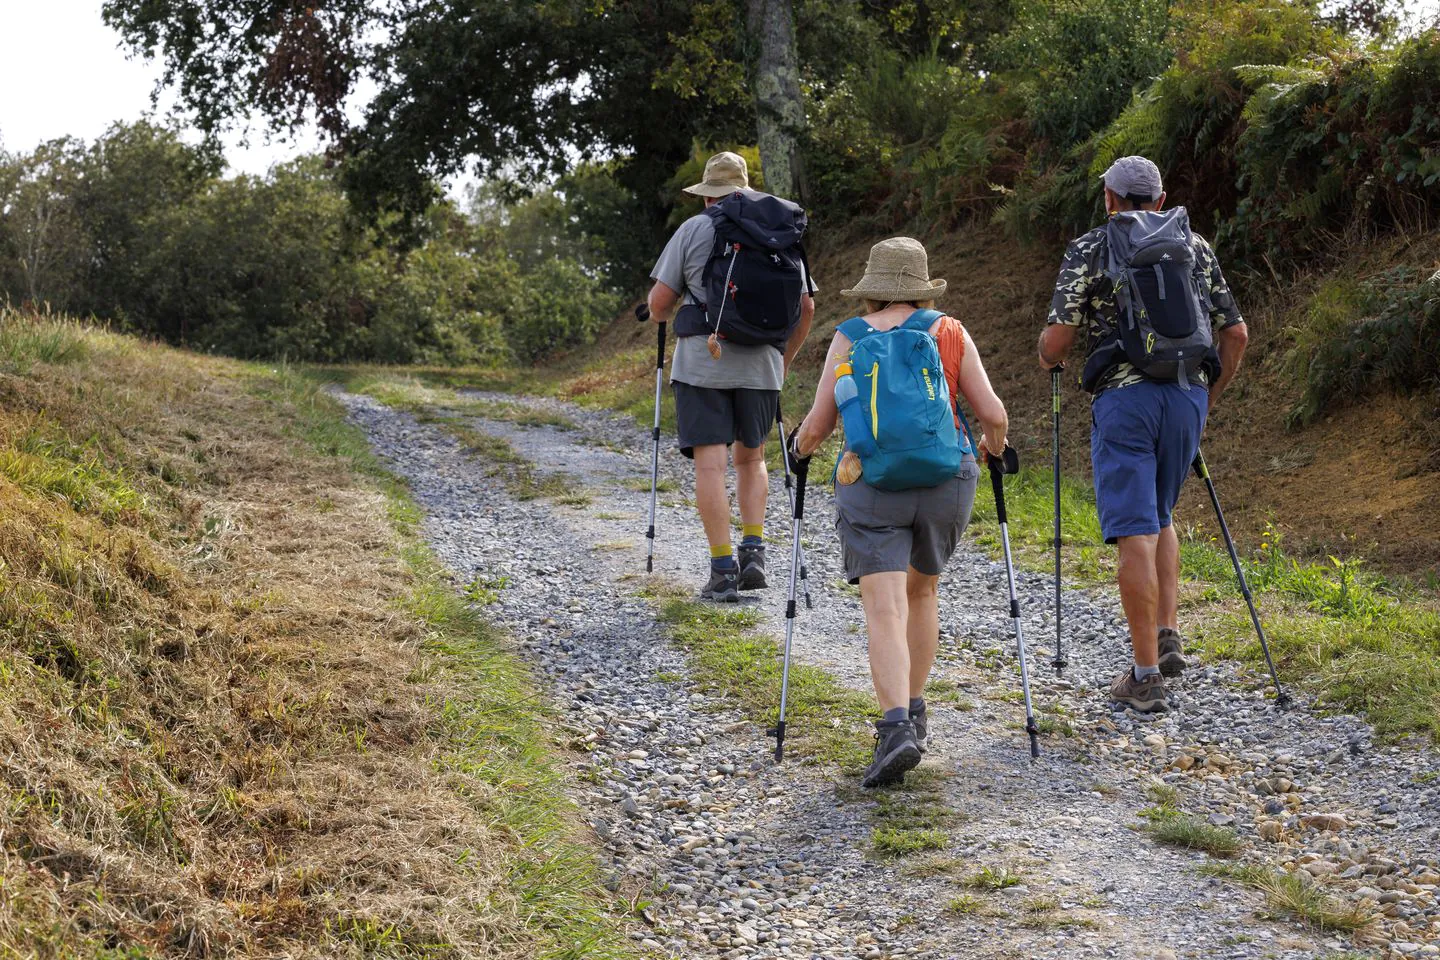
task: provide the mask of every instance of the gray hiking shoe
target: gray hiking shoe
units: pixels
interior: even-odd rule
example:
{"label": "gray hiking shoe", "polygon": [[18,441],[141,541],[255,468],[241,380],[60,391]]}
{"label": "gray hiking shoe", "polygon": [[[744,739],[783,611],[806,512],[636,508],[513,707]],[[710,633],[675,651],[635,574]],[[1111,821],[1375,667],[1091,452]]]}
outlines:
{"label": "gray hiking shoe", "polygon": [[765,549],[763,545],[754,546],[740,545],[738,552],[738,561],[740,570],[739,581],[739,589],[747,591],[768,588],[765,570]]}
{"label": "gray hiking shoe", "polygon": [[1142,680],[1136,680],[1132,668],[1128,667],[1111,683],[1110,695],[1113,700],[1141,712],[1163,712],[1169,709],[1168,696],[1163,676],[1158,674],[1149,676]]}
{"label": "gray hiking shoe", "polygon": [[909,718],[914,728],[915,737],[918,748],[922,754],[926,752],[926,741],[928,734],[928,723],[926,706],[922,703],[921,708],[917,711],[910,711]]}
{"label": "gray hiking shoe", "polygon": [[1177,677],[1187,668],[1188,664],[1183,654],[1183,638],[1176,630],[1169,628],[1161,628],[1158,635],[1159,645],[1159,656],[1158,665],[1163,675],[1170,678]]}
{"label": "gray hiking shoe", "polygon": [[709,600],[720,603],[739,603],[739,586],[740,576],[738,567],[731,566],[727,568],[717,569],[712,568],[710,578],[701,591],[701,599]]}
{"label": "gray hiking shoe", "polygon": [[876,722],[875,748],[874,759],[867,771],[862,782],[862,788],[872,788],[896,784],[903,781],[905,773],[917,766],[921,760],[921,752],[915,738],[914,724],[909,720],[887,721]]}

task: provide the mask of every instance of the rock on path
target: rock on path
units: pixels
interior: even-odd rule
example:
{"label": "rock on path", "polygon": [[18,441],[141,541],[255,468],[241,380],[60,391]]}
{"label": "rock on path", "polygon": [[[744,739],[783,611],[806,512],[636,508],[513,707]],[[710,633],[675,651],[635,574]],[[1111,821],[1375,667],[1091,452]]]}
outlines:
{"label": "rock on path", "polygon": [[[1316,957],[1353,948],[1347,940],[1257,918],[1259,895],[1195,871],[1208,858],[1156,845],[1135,831],[1147,784],[1161,779],[1179,789],[1185,811],[1233,828],[1252,846],[1247,858],[1306,871],[1340,898],[1371,898],[1385,917],[1379,931],[1393,955],[1440,955],[1440,916],[1435,904],[1440,796],[1424,774],[1440,768],[1434,751],[1373,747],[1363,722],[1299,709],[1277,714],[1264,698],[1262,679],[1225,663],[1191,671],[1182,682],[1182,708],[1159,721],[1111,711],[1099,692],[1124,660],[1124,626],[1112,601],[1078,592],[1066,595],[1067,672],[1062,681],[1049,669],[1051,580],[1020,577],[1036,702],[1073,735],[1044,737],[1040,762],[1028,760],[1018,705],[1000,698],[1017,688],[1004,596],[1004,567],[970,551],[958,553],[942,582],[942,652],[936,675],[954,686],[956,703],[933,703],[929,767],[940,771],[943,797],[958,819],[941,860],[964,877],[983,867],[1015,871],[1024,886],[993,894],[967,892],[953,875],[924,877],[869,852],[871,799],[860,800],[829,770],[773,763],[762,730],[684,682],[685,656],[668,646],[632,575],[643,570],[648,491],[629,489],[649,476],[649,432],[631,422],[551,400],[503,397],[570,418],[576,431],[470,418],[470,428],[504,438],[542,471],[564,471],[595,498],[586,508],[516,500],[446,433],[362,396],[341,397],[426,510],[425,536],[462,585],[477,577],[505,585],[486,614],[508,627],[551,681],[567,735],[582,752],[575,791],[609,857],[614,884],[651,898],[649,947],[675,957]],[[841,581],[829,490],[818,484],[808,490],[806,541],[815,610],[800,610],[795,655],[860,690],[870,690],[858,599]],[[698,519],[682,493],[661,494],[656,570],[697,585],[707,571]],[[777,477],[770,509],[772,587],[759,602],[771,631],[782,632],[788,511]],[[692,486],[681,459],[666,449],[661,463],[678,491]],[[974,897],[961,911],[947,906],[961,894]]]}

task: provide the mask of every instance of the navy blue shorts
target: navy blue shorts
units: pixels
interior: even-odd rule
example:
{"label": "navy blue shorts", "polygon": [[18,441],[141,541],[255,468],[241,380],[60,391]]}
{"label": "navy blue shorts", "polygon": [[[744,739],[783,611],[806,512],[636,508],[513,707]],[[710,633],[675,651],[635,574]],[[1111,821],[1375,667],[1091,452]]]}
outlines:
{"label": "navy blue shorts", "polygon": [[1171,514],[1198,449],[1208,409],[1208,390],[1197,383],[1186,390],[1176,384],[1147,381],[1102,391],[1092,404],[1092,466],[1101,527],[1106,543],[1114,544],[1119,537],[1157,534],[1171,523]]}

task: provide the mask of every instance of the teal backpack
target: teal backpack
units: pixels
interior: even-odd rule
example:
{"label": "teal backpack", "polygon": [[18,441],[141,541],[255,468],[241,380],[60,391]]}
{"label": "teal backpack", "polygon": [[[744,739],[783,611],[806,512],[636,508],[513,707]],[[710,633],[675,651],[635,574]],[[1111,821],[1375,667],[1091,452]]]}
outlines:
{"label": "teal backpack", "polygon": [[[921,309],[912,314],[905,323],[888,331],[878,331],[856,316],[837,327],[852,343],[849,362],[855,391],[837,382],[837,399],[845,426],[846,446],[860,457],[864,480],[874,488],[890,491],[936,486],[957,475],[964,455],[976,452],[967,421],[951,400],[937,341],[928,331],[943,314],[938,310]],[[958,412],[963,431],[956,428],[955,416]]]}

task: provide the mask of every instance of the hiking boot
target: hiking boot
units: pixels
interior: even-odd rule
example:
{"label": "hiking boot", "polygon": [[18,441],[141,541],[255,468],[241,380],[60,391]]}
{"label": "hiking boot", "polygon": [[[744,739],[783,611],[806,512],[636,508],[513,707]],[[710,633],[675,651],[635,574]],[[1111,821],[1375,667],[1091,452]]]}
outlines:
{"label": "hiking boot", "polygon": [[902,783],[905,774],[921,762],[921,752],[916,742],[914,725],[910,720],[882,721],[876,723],[874,760],[866,772],[862,784],[865,789]]}
{"label": "hiking boot", "polygon": [[909,718],[913,726],[917,746],[922,754],[927,751],[926,741],[928,734],[928,723],[926,706],[922,704],[921,708],[917,711],[910,711]]}
{"label": "hiking boot", "polygon": [[1169,709],[1166,686],[1162,675],[1152,675],[1143,680],[1136,680],[1132,668],[1128,667],[1112,683],[1109,694],[1113,700],[1141,712],[1163,712]]}
{"label": "hiking boot", "polygon": [[1158,635],[1159,645],[1159,656],[1158,665],[1161,672],[1165,677],[1177,677],[1187,668],[1188,664],[1183,654],[1183,638],[1176,630],[1168,628],[1161,628]]}
{"label": "hiking boot", "polygon": [[709,600],[719,603],[738,603],[740,575],[738,567],[732,566],[718,569],[712,568],[710,578],[700,593],[701,599]]}
{"label": "hiking boot", "polygon": [[751,546],[742,544],[738,549],[739,577],[739,589],[748,591],[768,588],[765,572],[765,547],[761,545]]}

